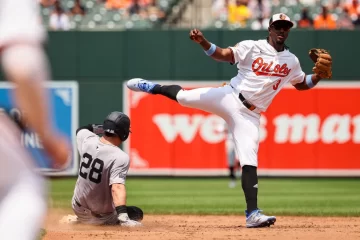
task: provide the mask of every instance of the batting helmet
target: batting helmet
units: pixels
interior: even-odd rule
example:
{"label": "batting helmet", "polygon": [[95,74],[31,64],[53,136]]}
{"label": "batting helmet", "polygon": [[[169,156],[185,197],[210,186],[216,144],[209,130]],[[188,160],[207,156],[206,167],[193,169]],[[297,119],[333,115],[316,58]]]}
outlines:
{"label": "batting helmet", "polygon": [[130,132],[130,121],[129,117],[125,114],[121,112],[114,111],[109,114],[106,118],[103,123],[103,128],[104,132],[115,134],[119,137],[121,141],[125,141],[128,137]]}

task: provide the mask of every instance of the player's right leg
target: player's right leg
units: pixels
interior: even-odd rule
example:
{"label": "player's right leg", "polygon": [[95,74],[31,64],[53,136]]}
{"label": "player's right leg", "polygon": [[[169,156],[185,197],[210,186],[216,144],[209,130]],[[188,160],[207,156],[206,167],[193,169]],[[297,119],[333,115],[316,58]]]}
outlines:
{"label": "player's right leg", "polygon": [[150,81],[139,78],[130,79],[127,83],[128,88],[134,91],[141,92],[145,92],[151,94],[159,94],[164,96],[177,102],[181,105],[187,107],[199,109],[207,112],[215,114],[221,117],[226,121],[229,119],[228,115],[231,115],[232,107],[231,101],[234,101],[232,93],[233,91],[231,87],[227,86],[215,88],[197,88],[189,90],[184,90],[181,86],[177,85],[162,85],[154,83]]}

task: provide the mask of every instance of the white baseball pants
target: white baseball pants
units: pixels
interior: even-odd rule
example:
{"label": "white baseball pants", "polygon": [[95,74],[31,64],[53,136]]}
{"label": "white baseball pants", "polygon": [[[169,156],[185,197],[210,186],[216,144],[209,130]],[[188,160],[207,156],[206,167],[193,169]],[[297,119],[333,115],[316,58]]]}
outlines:
{"label": "white baseball pants", "polygon": [[257,167],[258,163],[257,156],[259,144],[259,136],[260,114],[256,110],[252,111],[244,106],[238,97],[238,93],[231,86],[228,85],[216,88],[200,88],[189,90],[181,90],[176,97],[180,105],[187,107],[199,109],[211,113],[215,114],[223,118],[227,123],[231,134],[232,134],[235,145],[235,149],[239,158],[241,166],[248,165]]}
{"label": "white baseball pants", "polygon": [[1,168],[0,181],[0,233],[1,239],[24,240],[33,240],[37,238],[45,216],[47,208],[45,190],[45,183],[43,178],[34,172],[34,166],[32,160],[20,143],[19,132],[12,122],[6,117],[3,114],[0,118],[0,127],[1,131],[0,138],[0,164]]}

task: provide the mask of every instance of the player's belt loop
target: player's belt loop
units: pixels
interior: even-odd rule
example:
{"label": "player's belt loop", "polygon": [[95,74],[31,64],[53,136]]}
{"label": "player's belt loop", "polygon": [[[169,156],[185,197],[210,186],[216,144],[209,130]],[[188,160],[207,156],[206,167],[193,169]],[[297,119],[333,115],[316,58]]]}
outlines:
{"label": "player's belt loop", "polygon": [[[246,107],[250,110],[252,111],[255,110],[256,107],[255,106],[250,104],[244,97],[241,92],[240,94],[239,92],[239,98],[245,107]],[[234,88],[230,83],[230,85],[234,90]]]}

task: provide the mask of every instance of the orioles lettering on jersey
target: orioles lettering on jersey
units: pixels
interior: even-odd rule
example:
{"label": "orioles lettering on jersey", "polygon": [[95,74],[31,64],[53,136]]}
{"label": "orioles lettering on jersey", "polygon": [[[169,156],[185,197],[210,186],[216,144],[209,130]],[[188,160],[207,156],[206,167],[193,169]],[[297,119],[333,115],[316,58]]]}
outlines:
{"label": "orioles lettering on jersey", "polygon": [[273,67],[272,67],[274,63],[272,60],[270,63],[265,62],[263,58],[262,57],[258,57],[252,64],[252,69],[254,73],[258,76],[260,75],[265,76],[273,76],[284,77],[288,76],[291,70],[286,66],[288,66],[285,62],[283,65],[277,64]]}

